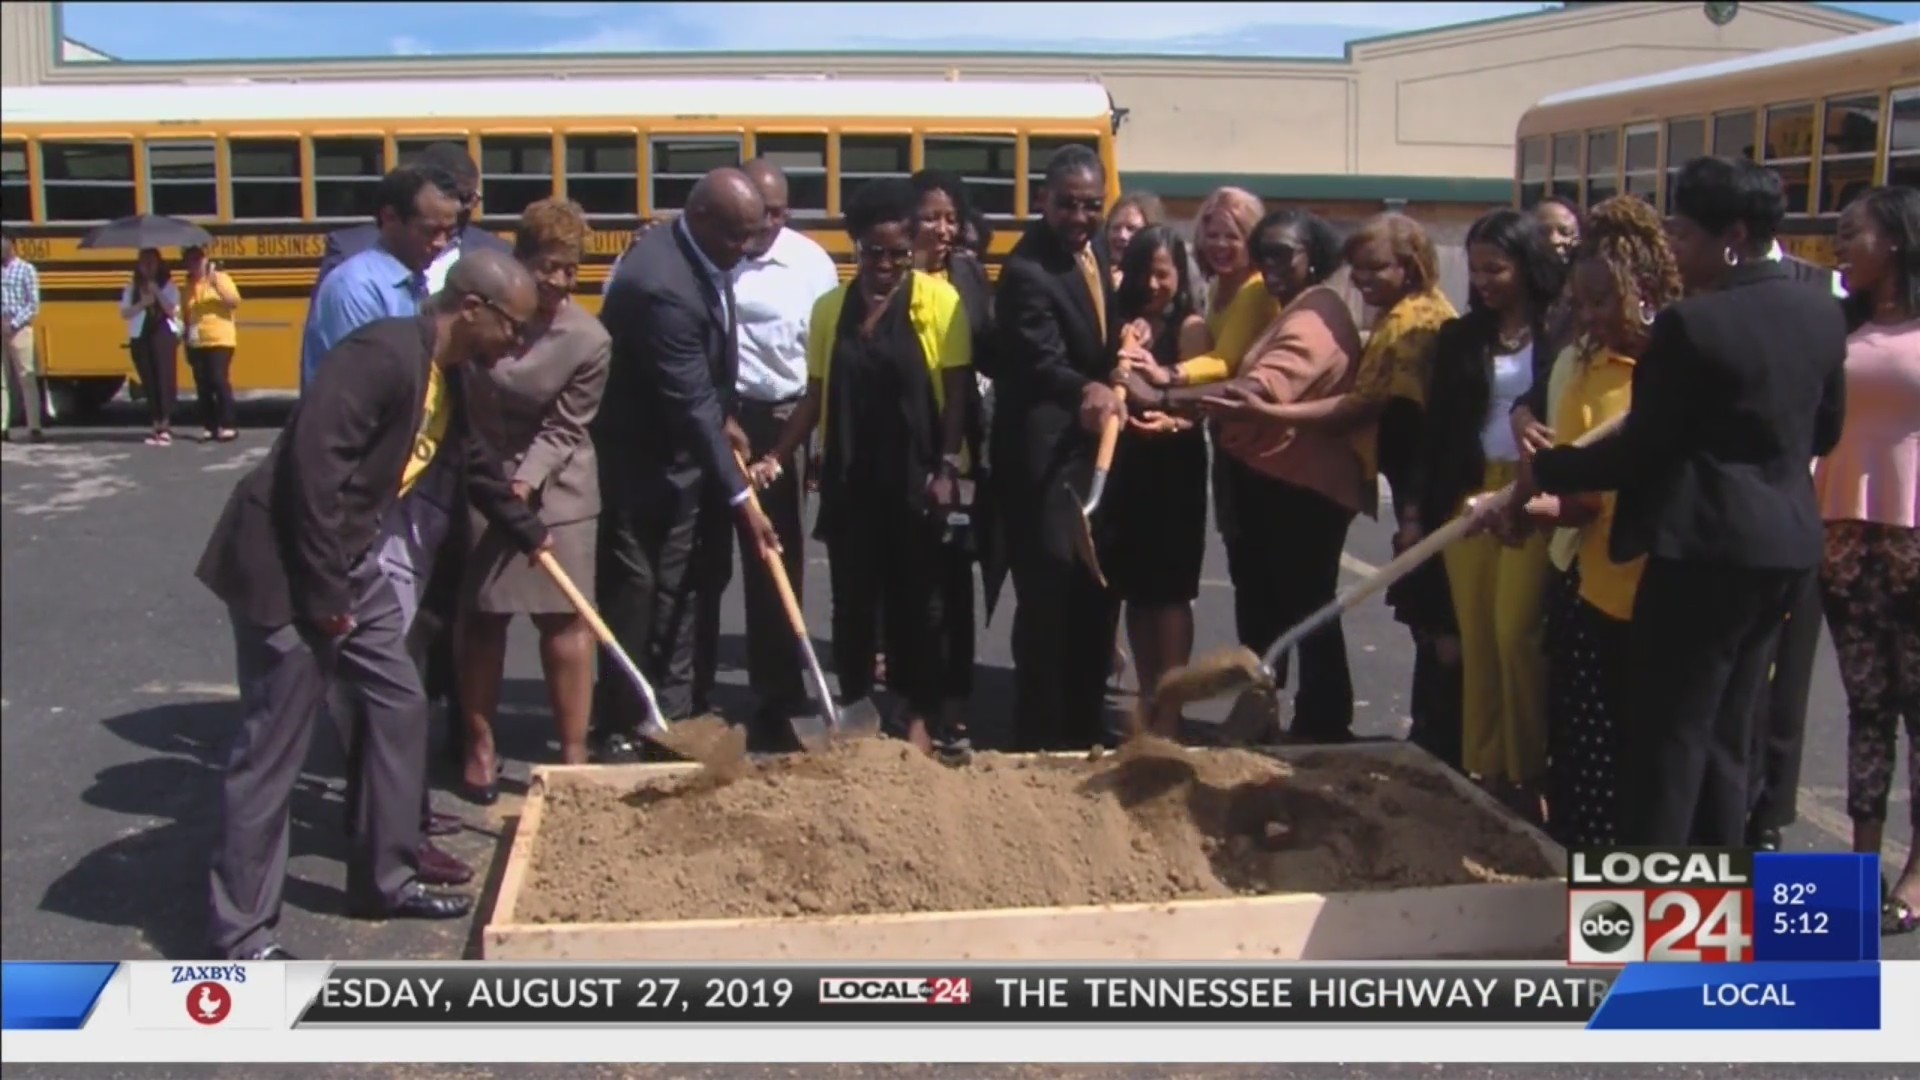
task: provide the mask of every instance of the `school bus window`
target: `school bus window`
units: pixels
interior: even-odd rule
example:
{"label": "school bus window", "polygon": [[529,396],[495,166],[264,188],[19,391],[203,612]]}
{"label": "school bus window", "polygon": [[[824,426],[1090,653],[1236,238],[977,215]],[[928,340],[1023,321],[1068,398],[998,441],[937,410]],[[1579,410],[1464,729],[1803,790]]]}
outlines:
{"label": "school bus window", "polygon": [[656,213],[682,210],[693,187],[705,174],[715,168],[736,167],[741,164],[741,141],[734,137],[677,137],[661,136],[650,139],[651,189],[651,208]]}
{"label": "school bus window", "polygon": [[1616,129],[1590,132],[1587,137],[1587,157],[1588,163],[1586,203],[1590,207],[1619,193],[1618,163],[1619,133]]}
{"label": "school bus window", "polygon": [[437,143],[452,142],[466,148],[468,144],[467,136],[463,134],[409,136],[396,138],[395,143],[396,161],[400,164],[411,164],[417,159],[418,155],[428,147]]}
{"label": "school bus window", "polygon": [[1890,186],[1920,187],[1920,86],[1895,89],[1891,97],[1891,113],[1887,127],[1888,162],[1885,183]]}
{"label": "school bus window", "polygon": [[1878,93],[1826,100],[1819,203],[1815,210],[1820,213],[1836,213],[1856,196],[1873,186],[1878,149],[1881,142],[1880,101]]}
{"label": "school bus window", "polygon": [[1037,214],[1043,203],[1042,189],[1045,183],[1045,172],[1055,153],[1068,145],[1081,145],[1098,152],[1096,141],[1086,137],[1034,137],[1029,139],[1028,161],[1029,171],[1028,175],[1030,212]]}
{"label": "school bus window", "polygon": [[232,207],[231,216],[234,221],[297,220],[303,216],[300,147],[298,139],[229,139],[228,146]]}
{"label": "school bus window", "polygon": [[1654,123],[1627,128],[1624,140],[1624,179],[1626,193],[1638,196],[1650,204],[1656,203],[1659,172],[1658,152],[1659,128]]}
{"label": "school bus window", "polygon": [[1755,158],[1754,114],[1751,109],[1717,114],[1714,118],[1713,156]]}
{"label": "school bus window", "polygon": [[1811,103],[1767,107],[1766,126],[1761,162],[1778,175],[1784,188],[1788,214],[1803,214],[1808,212],[1810,202],[1813,143],[1814,111]]}
{"label": "school bus window", "polygon": [[167,142],[148,142],[146,153],[152,213],[183,218],[218,216],[218,187],[215,169],[215,146],[211,143]]}
{"label": "school bus window", "polygon": [[1545,196],[1548,179],[1548,144],[1545,137],[1537,136],[1521,140],[1517,153],[1518,159],[1517,170],[1519,179],[1521,208],[1530,209],[1540,203]]}
{"label": "school bus window", "polygon": [[1701,119],[1671,120],[1667,125],[1666,166],[1666,198],[1670,197],[1680,169],[1688,162],[1706,154],[1706,140],[1705,121]]}
{"label": "school bus window", "polygon": [[317,138],[313,140],[315,211],[318,218],[351,219],[367,219],[373,217],[378,184],[386,171],[384,139],[373,138]]}
{"label": "school bus window", "polygon": [[566,135],[565,157],[568,197],[579,204],[589,216],[636,216],[639,209],[637,172],[638,154],[636,137],[632,134]]}
{"label": "school bus window", "polygon": [[532,203],[551,197],[554,187],[554,167],[551,138],[547,136],[486,136],[482,135],[480,162],[483,213],[489,217],[517,217]]}
{"label": "school bus window", "polygon": [[1007,217],[1015,213],[1016,175],[1016,141],[1011,137],[929,137],[924,140],[925,167],[942,171],[961,178],[971,208],[990,216]]}
{"label": "school bus window", "polygon": [[782,169],[788,180],[790,214],[802,217],[825,215],[828,206],[827,139],[826,134],[788,133],[763,133],[756,136],[756,154]]}
{"label": "school bus window", "polygon": [[22,143],[7,143],[0,146],[0,219],[7,223],[25,223],[31,221],[31,194],[26,145]]}
{"label": "school bus window", "polygon": [[1580,136],[1576,134],[1561,134],[1553,136],[1552,147],[1552,176],[1551,193],[1556,196],[1577,201],[1580,195],[1581,175]]}
{"label": "school bus window", "polygon": [[41,147],[45,217],[48,222],[84,222],[110,220],[133,215],[136,211],[132,145],[125,143],[87,142],[42,142]]}
{"label": "school bus window", "polygon": [[899,135],[841,135],[840,176],[840,204],[843,211],[850,204],[860,187],[873,180],[887,178],[905,178],[911,174],[911,136]]}

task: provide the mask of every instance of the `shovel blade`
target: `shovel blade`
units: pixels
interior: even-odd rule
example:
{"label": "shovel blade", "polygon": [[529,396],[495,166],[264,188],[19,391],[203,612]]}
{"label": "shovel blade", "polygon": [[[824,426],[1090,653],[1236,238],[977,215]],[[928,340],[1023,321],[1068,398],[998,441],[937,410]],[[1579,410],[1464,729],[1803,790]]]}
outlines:
{"label": "shovel blade", "polygon": [[1226,745],[1239,746],[1269,745],[1275,741],[1280,730],[1280,705],[1278,692],[1271,688],[1256,686],[1241,693],[1235,701],[1220,729],[1220,734]]}
{"label": "shovel blade", "polygon": [[829,724],[822,717],[810,715],[799,715],[791,718],[789,722],[793,734],[803,750],[809,753],[821,753],[831,746],[833,734]]}
{"label": "shovel blade", "polygon": [[880,712],[870,699],[862,699],[840,710],[834,734],[839,739],[866,739],[878,737],[882,731],[882,718]]}
{"label": "shovel blade", "polygon": [[1070,539],[1074,553],[1102,586],[1106,587],[1106,580],[1100,566],[1088,514],[1079,496],[1070,485],[1063,481],[1052,488],[1047,505],[1047,520],[1049,527],[1065,534]]}

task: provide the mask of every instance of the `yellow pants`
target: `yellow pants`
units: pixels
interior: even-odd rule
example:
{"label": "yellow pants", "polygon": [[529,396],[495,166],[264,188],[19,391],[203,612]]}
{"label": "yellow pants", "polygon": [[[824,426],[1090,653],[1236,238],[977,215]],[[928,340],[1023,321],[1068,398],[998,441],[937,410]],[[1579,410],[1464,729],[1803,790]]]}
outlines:
{"label": "yellow pants", "polygon": [[[1444,554],[1451,595],[1459,627],[1463,669],[1463,767],[1472,775],[1523,784],[1538,780],[1546,766],[1546,664],[1544,646],[1544,594],[1549,575],[1548,537],[1536,533],[1521,547],[1509,547],[1485,534],[1453,544]],[[1487,468],[1483,490],[1495,490],[1514,480],[1515,468],[1511,463],[1493,462]]]}

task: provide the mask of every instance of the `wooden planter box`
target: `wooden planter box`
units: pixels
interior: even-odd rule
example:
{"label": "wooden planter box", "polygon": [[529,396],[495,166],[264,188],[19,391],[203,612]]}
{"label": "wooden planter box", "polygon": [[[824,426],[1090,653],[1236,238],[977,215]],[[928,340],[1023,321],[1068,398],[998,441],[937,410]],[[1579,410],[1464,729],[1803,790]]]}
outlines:
{"label": "wooden planter box", "polygon": [[[647,779],[695,769],[686,763],[645,765],[536,767],[518,828],[513,835],[497,903],[482,936],[482,956],[489,960],[702,962],[741,961],[828,962],[966,960],[993,962],[1302,960],[1559,959],[1566,955],[1566,895],[1564,880],[1491,883],[1334,894],[1290,894],[1150,903],[903,914],[560,924],[521,924],[515,916],[540,843],[546,792],[551,784],[604,783],[631,789]],[[1533,840],[1562,876],[1567,861],[1563,849],[1417,747],[1396,743],[1262,751],[1283,760],[1293,754],[1353,753],[1441,774],[1466,799]]]}

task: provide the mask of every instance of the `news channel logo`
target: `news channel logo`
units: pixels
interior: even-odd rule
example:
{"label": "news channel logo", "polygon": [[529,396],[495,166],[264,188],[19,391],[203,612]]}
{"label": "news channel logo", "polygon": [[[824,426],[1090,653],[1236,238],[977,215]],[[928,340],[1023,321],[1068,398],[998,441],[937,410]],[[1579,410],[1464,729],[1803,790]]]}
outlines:
{"label": "news channel logo", "polygon": [[1568,963],[1615,966],[1644,960],[1646,923],[1644,892],[1633,890],[1608,891],[1596,890],[1569,890]]}

